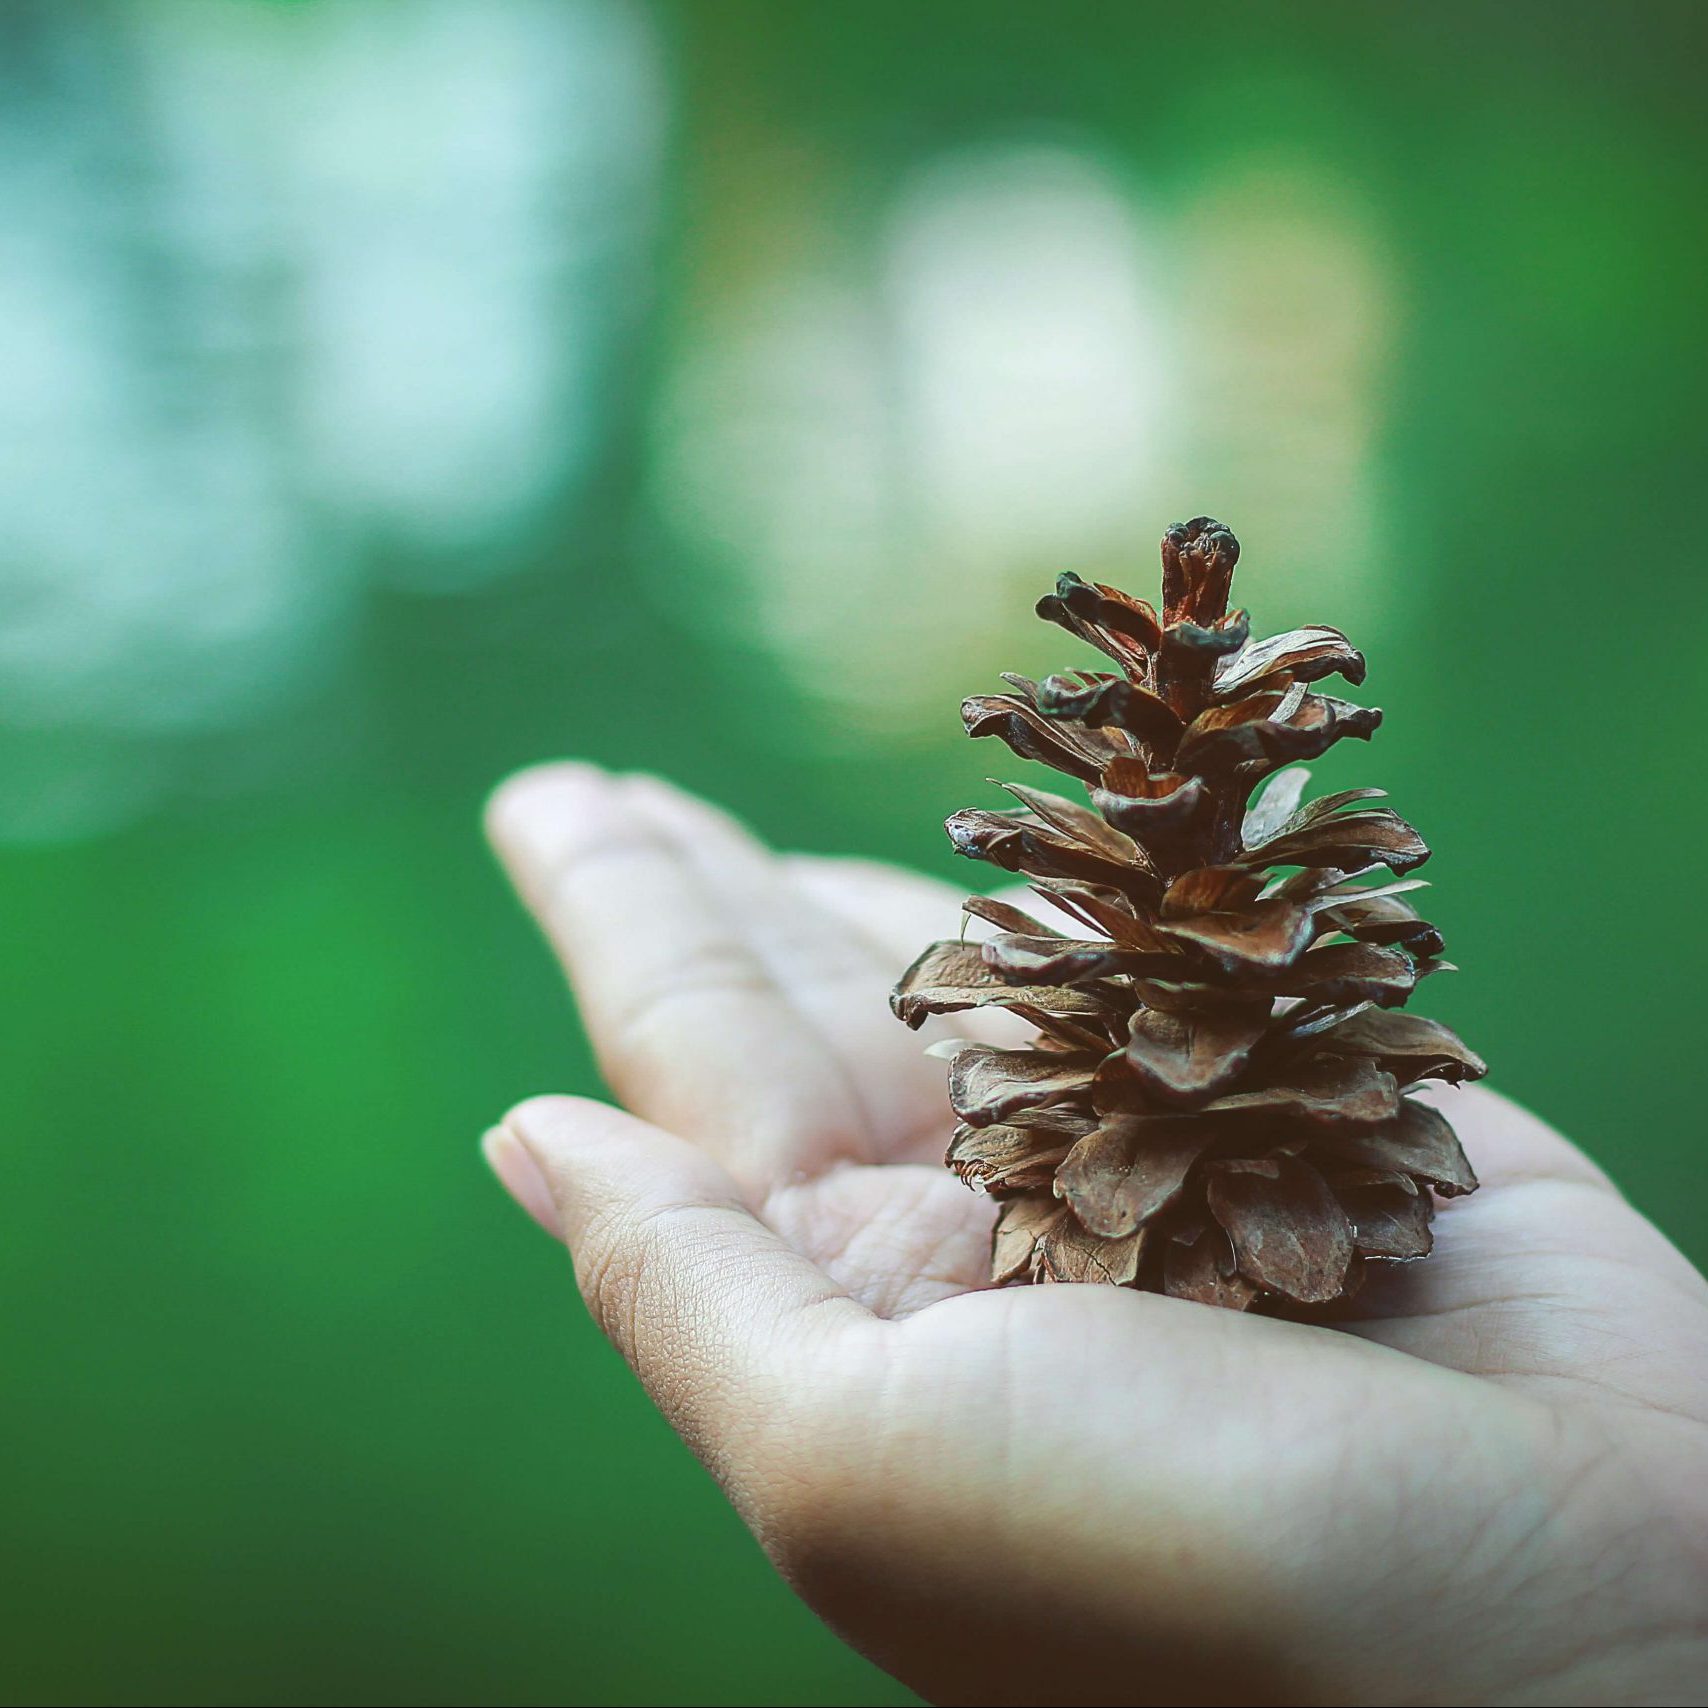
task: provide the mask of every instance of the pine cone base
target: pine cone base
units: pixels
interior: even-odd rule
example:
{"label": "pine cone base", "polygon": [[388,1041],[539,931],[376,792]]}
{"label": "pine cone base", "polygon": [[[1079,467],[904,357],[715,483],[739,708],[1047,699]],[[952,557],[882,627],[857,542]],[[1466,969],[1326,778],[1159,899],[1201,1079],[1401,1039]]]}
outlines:
{"label": "pine cone base", "polygon": [[1245,611],[1227,608],[1238,543],[1221,523],[1198,517],[1164,536],[1162,606],[1065,574],[1037,613],[1103,652],[1116,669],[1007,680],[1010,692],[967,699],[964,726],[1083,783],[1090,803],[1011,784],[1018,810],[960,810],[945,825],[957,852],[1023,876],[1071,927],[1061,931],[1002,901],[973,895],[964,909],[995,933],[929,945],[892,994],[894,1012],[916,1029],[931,1016],[996,1006],[1038,1028],[1029,1048],[950,1043],[949,1101],[959,1121],[945,1161],[969,1186],[1000,1201],[991,1245],[993,1282],[1093,1282],[1135,1287],[1234,1309],[1307,1310],[1350,1296],[1371,1265],[1414,1261],[1430,1252],[1435,1199],[1474,1191],[1477,1180],[1447,1119],[1413,1092],[1432,1079],[1455,1084],[1482,1075],[1485,1066],[1446,1026],[1402,1011],[1421,979],[1444,968],[1441,936],[1405,899],[1430,852],[1414,828],[1365,788],[1305,801],[1306,762],[1347,736],[1369,739],[1382,715],[1320,691],[1329,675],[1361,684],[1366,662],[1340,631],[1317,625],[1254,641]]}

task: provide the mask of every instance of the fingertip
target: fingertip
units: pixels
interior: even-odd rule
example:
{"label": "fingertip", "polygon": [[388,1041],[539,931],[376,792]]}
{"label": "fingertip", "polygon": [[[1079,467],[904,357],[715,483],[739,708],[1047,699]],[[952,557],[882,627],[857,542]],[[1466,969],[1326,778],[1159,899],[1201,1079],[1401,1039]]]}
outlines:
{"label": "fingertip", "polygon": [[578,1227],[599,1206],[638,1202],[648,1199],[738,1203],[734,1185],[709,1155],[619,1108],[589,1098],[549,1095],[526,1100],[509,1111],[502,1124],[532,1161],[555,1208],[556,1236],[573,1240]]}
{"label": "fingertip", "polygon": [[512,1107],[502,1119],[501,1128],[512,1133],[548,1173],[572,1154],[596,1147],[631,1130],[647,1135],[655,1131],[625,1111],[592,1098],[555,1094],[530,1097]]}
{"label": "fingertip", "polygon": [[561,1193],[563,1176],[573,1167],[578,1155],[588,1150],[590,1140],[595,1148],[602,1128],[627,1119],[622,1112],[591,1099],[557,1095],[543,1095],[527,1099],[509,1109],[496,1131],[505,1133],[528,1158],[554,1202]]}
{"label": "fingertip", "polygon": [[613,782],[610,774],[591,762],[561,759],[529,766],[505,778],[490,794],[484,806],[483,821],[488,840],[502,852],[513,847],[536,830],[545,814],[557,815],[565,809],[589,804]]}
{"label": "fingertip", "polygon": [[494,1175],[516,1203],[554,1240],[563,1240],[561,1220],[551,1188],[533,1155],[510,1127],[501,1125],[488,1130],[481,1142],[482,1152]]}
{"label": "fingertip", "polygon": [[1618,1196],[1618,1186],[1592,1158],[1547,1122],[1511,1098],[1484,1084],[1454,1086],[1431,1081],[1410,1093],[1438,1109],[1454,1127],[1484,1185],[1508,1185],[1534,1179],[1570,1181],[1596,1187]]}
{"label": "fingertip", "polygon": [[522,1100],[508,1109],[501,1124],[523,1136],[545,1142],[562,1126],[586,1111],[603,1111],[614,1116],[620,1112],[593,1099],[557,1094],[542,1094]]}

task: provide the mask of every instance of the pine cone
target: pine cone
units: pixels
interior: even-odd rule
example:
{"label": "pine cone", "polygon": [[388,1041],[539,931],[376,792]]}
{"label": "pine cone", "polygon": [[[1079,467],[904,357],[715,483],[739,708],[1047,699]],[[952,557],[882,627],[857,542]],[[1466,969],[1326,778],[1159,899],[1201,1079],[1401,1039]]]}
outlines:
{"label": "pine cone", "polygon": [[896,1015],[917,1029],[929,1015],[994,1005],[1016,1012],[1040,1032],[1029,1049],[953,1043],[948,1095],[960,1122],[945,1161],[969,1185],[1002,1201],[993,1236],[992,1280],[1111,1282],[1239,1309],[1316,1307],[1352,1293],[1370,1262],[1416,1260],[1430,1251],[1434,1198],[1473,1191],[1478,1182],[1447,1120],[1407,1093],[1429,1078],[1457,1083],[1483,1074],[1484,1063],[1441,1024],[1400,1012],[1421,977],[1444,967],[1441,936],[1401,898],[1430,852],[1413,828],[1363,788],[1302,803],[1308,761],[1348,734],[1368,739],[1382,716],[1311,687],[1332,674],[1360,684],[1366,661],[1336,629],[1312,626],[1254,642],[1245,611],[1226,609],[1239,544],[1224,525],[1199,517],[1163,537],[1163,612],[1118,590],[1064,574],[1037,613],[1103,651],[1118,670],[1007,680],[1013,692],[967,699],[965,728],[1081,780],[1092,805],[1009,784],[1023,811],[957,811],[945,825],[958,852],[1029,877],[1033,889],[1085,928],[1069,937],[1000,901],[974,895],[964,910],[997,928],[986,941],[934,943],[906,972],[891,999]]}

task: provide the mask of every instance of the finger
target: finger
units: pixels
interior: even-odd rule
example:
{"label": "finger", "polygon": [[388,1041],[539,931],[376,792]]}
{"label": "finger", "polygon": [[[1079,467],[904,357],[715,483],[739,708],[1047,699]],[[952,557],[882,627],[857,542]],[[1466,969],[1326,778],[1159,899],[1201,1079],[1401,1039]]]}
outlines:
{"label": "finger", "polygon": [[[962,935],[975,939],[992,934],[994,928],[961,912],[961,903],[968,892],[899,867],[866,859],[797,854],[783,857],[796,890],[864,940],[892,985],[928,944]],[[938,1038],[961,1037],[1017,1048],[1036,1037],[1036,1028],[1014,1015],[995,1007],[954,1013],[928,1023],[918,1032],[919,1050]],[[943,1101],[943,1076],[939,1072],[932,1081],[937,1105]]]}
{"label": "finger", "polygon": [[602,1070],[624,1104],[659,1125],[704,1145],[729,1167],[750,1195],[760,1195],[781,1179],[821,1170],[840,1157],[864,1157],[872,1147],[868,1111],[832,1040],[776,981],[748,931],[709,882],[679,828],[664,823],[645,780],[611,777],[591,767],[560,764],[524,773],[501,788],[488,813],[491,837],[526,901],[552,940],[576,992]]}
{"label": "finger", "polygon": [[1611,1180],[1587,1155],[1555,1129],[1508,1098],[1484,1086],[1455,1087],[1431,1081],[1410,1094],[1438,1109],[1452,1124],[1483,1187],[1504,1187],[1537,1180],[1574,1182],[1617,1194]]}
{"label": "finger", "polygon": [[960,905],[967,892],[947,883],[875,860],[807,854],[784,855],[791,880],[799,892],[861,934],[878,954],[900,973],[926,943],[960,935],[965,918]]}
{"label": "finger", "polygon": [[611,1107],[584,1099],[540,1098],[517,1106],[485,1141],[488,1158],[510,1193],[570,1247],[579,1287],[590,1311],[673,1425],[726,1480],[739,1472],[739,1454],[765,1420],[782,1417],[811,1385],[811,1364],[827,1344],[874,1321],[829,1278],[758,1221],[742,1202],[735,1182],[703,1151]]}
{"label": "finger", "polygon": [[1449,1118],[1482,1184],[1477,1193],[1442,1204],[1434,1225],[1434,1249],[1427,1263],[1416,1266],[1374,1266],[1368,1283],[1348,1305],[1359,1333],[1470,1373],[1570,1373],[1586,1364],[1586,1343],[1602,1336],[1592,1321],[1620,1314],[1655,1325],[1667,1314],[1647,1293],[1701,1295],[1701,1280],[1655,1228],[1625,1203],[1603,1170],[1557,1131],[1513,1102],[1483,1087],[1458,1089],[1433,1084],[1415,1093]]}
{"label": "finger", "polygon": [[[982,937],[996,929],[962,912],[962,901],[973,891],[875,860],[798,854],[786,857],[800,889],[868,935],[880,951],[905,965],[926,942],[955,936]],[[1083,937],[1086,926],[1046,900],[1028,885],[1008,885],[993,892],[995,896],[1055,928]]]}
{"label": "finger", "polygon": [[1486,1180],[1485,1189],[1445,1206],[1434,1225],[1434,1250],[1422,1265],[1374,1266],[1369,1283],[1351,1302],[1353,1332],[1449,1368],[1535,1386],[1549,1399],[1571,1394],[1652,1405],[1687,1416],[1708,1416],[1708,1393],[1698,1353],[1708,1285],[1669,1241],[1612,1189],[1605,1176],[1574,1147],[1491,1093],[1483,1093],[1471,1120],[1453,1112],[1468,1150]]}
{"label": "finger", "polygon": [[775,1192],[764,1206],[764,1219],[798,1249],[812,1254],[850,1295],[880,1318],[901,1319],[948,1298],[988,1287],[995,1204],[973,1193],[934,1156],[921,1166],[847,1169]]}
{"label": "finger", "polygon": [[777,855],[728,813],[653,777],[632,779],[637,804],[663,834],[674,837],[795,1014],[797,1026],[825,1040],[859,1101],[865,1140],[858,1160],[879,1162],[910,1158],[920,1142],[936,1161],[947,1135],[946,1067],[924,1053],[934,1038],[957,1034],[959,1016],[912,1033],[894,1017],[888,999],[899,976],[931,939],[922,936],[898,957],[843,911],[830,907],[799,884],[791,857]]}

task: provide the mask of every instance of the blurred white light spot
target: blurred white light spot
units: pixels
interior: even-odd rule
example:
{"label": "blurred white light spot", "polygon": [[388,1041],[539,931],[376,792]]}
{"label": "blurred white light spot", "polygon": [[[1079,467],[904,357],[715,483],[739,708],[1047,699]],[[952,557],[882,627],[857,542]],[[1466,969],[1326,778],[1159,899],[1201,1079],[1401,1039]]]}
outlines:
{"label": "blurred white light spot", "polygon": [[301,427],[318,486],[360,515],[377,516],[427,550],[399,555],[407,573],[432,588],[470,586],[504,562],[469,549],[580,471],[593,445],[597,375],[611,331],[632,308],[636,293],[620,272],[649,234],[664,101],[645,13],[623,4],[371,3],[325,11],[324,36],[297,86],[309,121],[285,127],[291,223],[301,232],[305,309],[314,332],[303,382]]}
{"label": "blurred white light spot", "polygon": [[1037,560],[1055,554],[1084,560],[1119,545],[1134,522],[1138,490],[1149,472],[1168,379],[1167,350],[1137,212],[1104,170],[1087,155],[1024,151],[958,160],[927,171],[900,197],[890,232],[887,290],[897,333],[896,370],[903,401],[907,456],[933,549],[946,548],[965,561]]}
{"label": "blurred white light spot", "polygon": [[322,684],[353,631],[371,565],[423,592],[463,589],[511,568],[507,544],[545,503],[562,501],[595,451],[601,375],[633,304],[655,201],[663,95],[648,14],[620,1],[347,1],[334,8],[211,6],[161,0],[111,31],[70,7],[46,18],[0,109],[0,213],[12,245],[0,287],[0,456],[8,476],[0,504],[0,838],[87,834],[118,822],[173,786],[193,786],[193,738],[275,720]]}
{"label": "blurred white light spot", "polygon": [[684,361],[661,416],[660,498],[681,535],[709,559],[704,616],[750,642],[755,632],[828,712],[824,733],[929,727],[941,720],[945,674],[954,668],[970,688],[1006,663],[1003,643],[1023,622],[1040,575],[1123,556],[1154,498],[1148,478],[1167,389],[1167,346],[1147,274],[1145,225],[1102,162],[1086,154],[1012,147],[933,164],[901,189],[881,238],[876,290],[860,291],[850,267],[787,272],[764,279]]}
{"label": "blurred white light spot", "polygon": [[1183,502],[1224,516],[1244,540],[1240,595],[1262,627],[1328,619],[1369,645],[1393,610],[1395,585],[1380,539],[1379,451],[1383,374],[1396,314],[1386,265],[1354,188],[1314,160],[1258,157],[1237,158],[1200,186],[1183,211],[1177,252],[1186,268],[1176,286],[1190,381],[1171,453]]}

